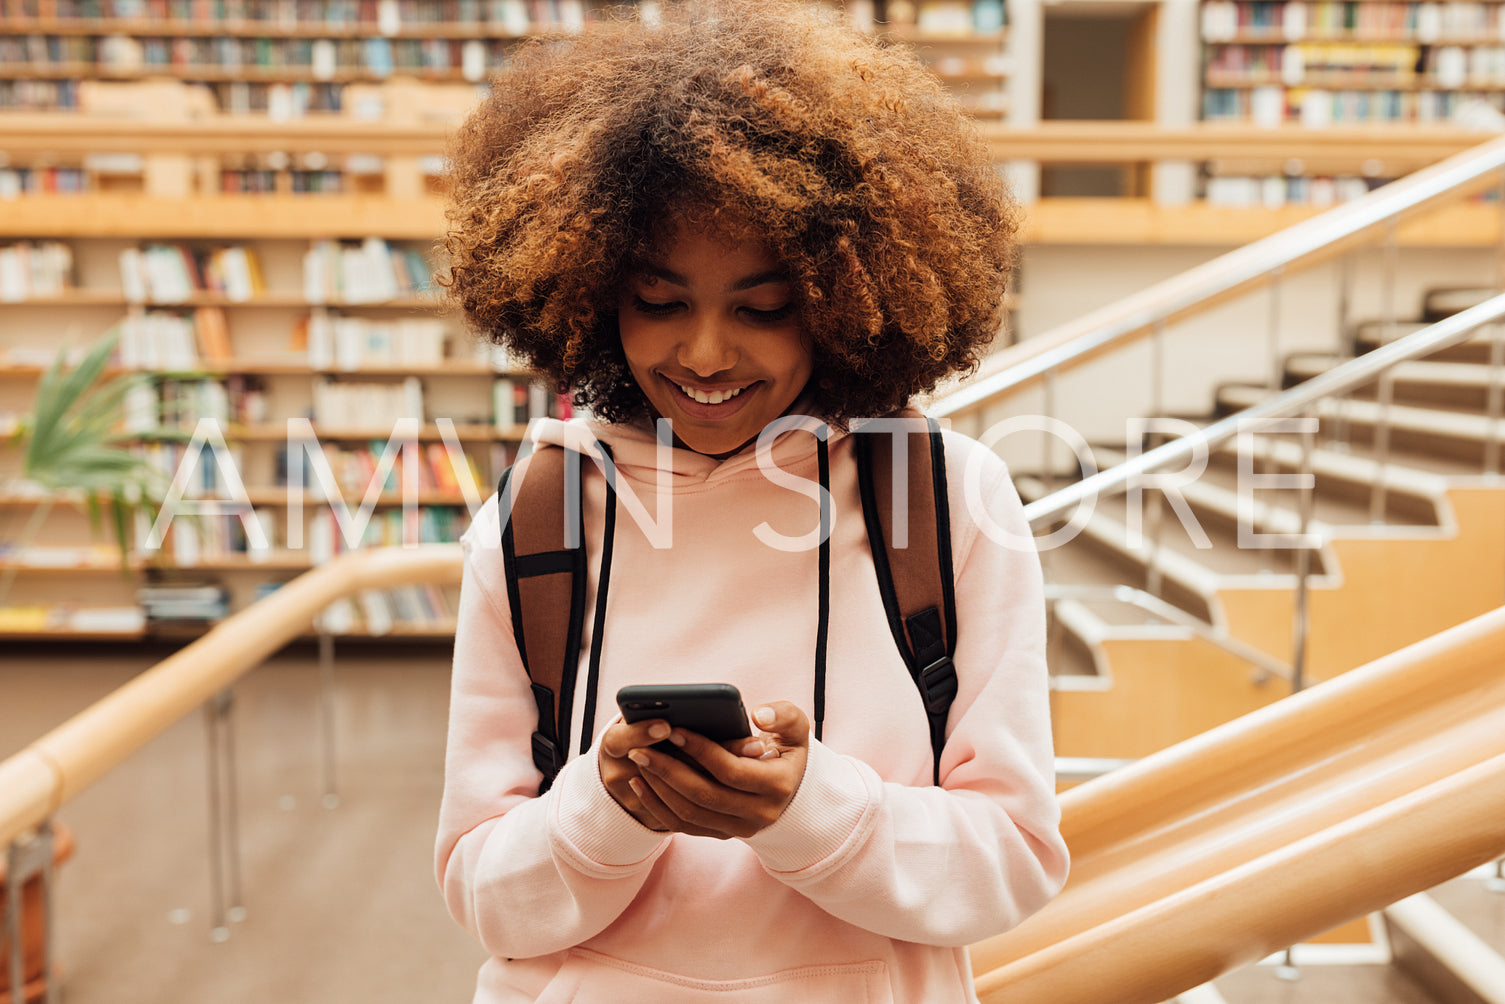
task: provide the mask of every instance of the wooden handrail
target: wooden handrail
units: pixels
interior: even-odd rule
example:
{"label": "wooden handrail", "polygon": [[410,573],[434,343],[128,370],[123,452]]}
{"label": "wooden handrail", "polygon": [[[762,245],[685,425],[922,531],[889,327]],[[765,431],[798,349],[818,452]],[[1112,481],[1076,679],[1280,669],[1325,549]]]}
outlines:
{"label": "wooden handrail", "polygon": [[1499,671],[1505,644],[1505,608],[1501,608],[1063,794],[1063,831],[1073,856],[1072,875],[1061,897],[1016,929],[972,948],[979,997],[985,1002],[1049,1001],[1055,1004],[1099,1004],[1108,985],[1116,1004],[1152,1004],[1501,856],[1505,843],[1505,675]]}
{"label": "wooden handrail", "polygon": [[367,590],[422,583],[451,584],[460,580],[462,560],[458,543],[404,548],[379,548],[350,552],[294,579],[274,592],[215,626],[211,631],[73,717],[0,764],[0,847],[41,823],[94,781],[310,627],[316,615],[334,601]]}
{"label": "wooden handrail", "polygon": [[[1505,607],[1063,794],[1063,832],[1073,855],[1072,877],[1061,897],[1017,929],[972,947],[981,1000],[1097,1004],[1109,985],[1118,1004],[1153,1003],[1348,920],[1505,854],[1505,682],[1498,653],[1505,650]],[[105,772],[307,628],[317,610],[357,591],[417,582],[453,583],[462,568],[458,544],[354,552],[301,576],[0,763],[0,845],[36,826]]]}

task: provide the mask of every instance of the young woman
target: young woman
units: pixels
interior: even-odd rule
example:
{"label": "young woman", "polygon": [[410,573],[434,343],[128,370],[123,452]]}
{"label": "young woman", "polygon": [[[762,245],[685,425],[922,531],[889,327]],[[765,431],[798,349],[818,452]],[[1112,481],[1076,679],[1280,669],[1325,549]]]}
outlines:
{"label": "young woman", "polygon": [[[710,0],[685,6],[654,27],[620,26],[526,49],[459,133],[451,170],[450,291],[476,330],[512,349],[592,411],[592,421],[534,422],[539,449],[611,447],[624,519],[617,521],[601,618],[586,618],[575,708],[572,756],[545,791],[530,746],[539,713],[513,632],[495,497],[468,530],[436,872],[451,912],[493,955],[480,972],[476,1001],[973,1001],[966,945],[1014,926],[1056,894],[1068,868],[1054,795],[1040,568],[1004,465],[973,440],[944,435],[957,623],[955,693],[937,766],[925,708],[889,628],[863,520],[850,429],[855,420],[890,415],[948,375],[970,368],[1002,323],[1001,302],[1015,246],[1016,214],[986,149],[952,99],[912,56],[862,38],[830,18],[779,0]],[[658,720],[624,724],[611,699],[624,684],[735,683],[754,718],[753,739],[721,745]],[[585,460],[586,610],[596,610],[608,494],[604,476]],[[818,485],[829,494],[830,541],[818,547]],[[652,747],[667,739],[699,769]]]}

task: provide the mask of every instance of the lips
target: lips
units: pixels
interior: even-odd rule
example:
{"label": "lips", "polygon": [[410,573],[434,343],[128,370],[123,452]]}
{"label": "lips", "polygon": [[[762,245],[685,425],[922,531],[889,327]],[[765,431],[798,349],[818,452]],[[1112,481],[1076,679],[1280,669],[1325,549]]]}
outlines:
{"label": "lips", "polygon": [[671,389],[674,400],[682,412],[689,417],[699,419],[716,419],[729,417],[742,409],[760,383],[759,381],[711,385],[683,382],[661,374],[661,378]]}

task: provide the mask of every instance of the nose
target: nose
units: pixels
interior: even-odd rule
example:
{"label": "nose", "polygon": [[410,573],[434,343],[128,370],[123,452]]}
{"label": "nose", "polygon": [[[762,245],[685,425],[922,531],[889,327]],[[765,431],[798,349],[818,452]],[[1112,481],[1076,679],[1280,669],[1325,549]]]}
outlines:
{"label": "nose", "polygon": [[735,367],[740,355],[734,335],[726,329],[720,318],[705,314],[692,320],[678,346],[677,359],[679,365],[701,377],[709,377]]}

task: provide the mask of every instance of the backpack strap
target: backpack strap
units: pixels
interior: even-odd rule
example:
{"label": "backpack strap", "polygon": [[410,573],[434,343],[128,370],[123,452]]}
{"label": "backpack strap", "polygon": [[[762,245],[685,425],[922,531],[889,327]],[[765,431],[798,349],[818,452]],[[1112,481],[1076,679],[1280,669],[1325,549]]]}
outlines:
{"label": "backpack strap", "polygon": [[929,719],[935,782],[938,786],[948,713],[958,688],[952,657],[955,651],[956,613],[944,447],[938,423],[908,407],[896,416],[913,420],[913,429],[904,433],[907,491],[907,547],[894,546],[895,437],[887,432],[857,434],[855,447],[863,512],[879,586],[891,632],[919,690]]}
{"label": "backpack strap", "polygon": [[[497,490],[506,516],[501,539],[515,641],[530,679],[538,714],[536,731],[532,735],[532,756],[543,777],[539,793],[545,793],[567,758],[571,711],[584,614],[587,572],[583,528],[583,482],[579,470],[579,455],[563,449],[542,448],[530,454],[525,478],[515,478],[515,465],[505,472]],[[578,503],[573,509],[573,528],[566,526],[565,490],[567,473],[573,473]],[[567,471],[567,461],[574,458],[575,471]]]}

